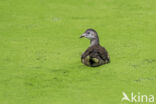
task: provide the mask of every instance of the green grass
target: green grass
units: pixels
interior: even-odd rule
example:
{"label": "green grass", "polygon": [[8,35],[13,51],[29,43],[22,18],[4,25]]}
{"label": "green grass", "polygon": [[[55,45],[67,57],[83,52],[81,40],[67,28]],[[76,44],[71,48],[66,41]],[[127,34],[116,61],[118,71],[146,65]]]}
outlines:
{"label": "green grass", "polygon": [[[155,0],[74,0],[7,0],[0,0],[0,104],[121,104],[122,92],[123,91],[130,95],[131,92],[149,95],[151,94],[156,96],[156,26],[156,4]],[[92,28],[98,31],[101,45],[107,49],[111,58],[111,63],[100,67],[94,68],[84,66],[80,61],[80,57],[81,55],[89,45],[89,41],[86,39],[79,39],[79,36],[88,28]]]}

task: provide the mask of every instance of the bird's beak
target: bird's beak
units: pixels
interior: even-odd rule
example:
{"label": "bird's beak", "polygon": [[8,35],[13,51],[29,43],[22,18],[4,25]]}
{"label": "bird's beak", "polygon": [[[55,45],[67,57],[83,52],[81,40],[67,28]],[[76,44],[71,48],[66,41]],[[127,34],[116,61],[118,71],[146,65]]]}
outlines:
{"label": "bird's beak", "polygon": [[82,38],[86,36],[85,32],[84,34],[83,34],[79,37]]}

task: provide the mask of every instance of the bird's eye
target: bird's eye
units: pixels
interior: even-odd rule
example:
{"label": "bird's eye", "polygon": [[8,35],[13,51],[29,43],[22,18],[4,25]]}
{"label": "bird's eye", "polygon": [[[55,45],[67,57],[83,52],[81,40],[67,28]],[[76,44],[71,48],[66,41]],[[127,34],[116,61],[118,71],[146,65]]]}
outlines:
{"label": "bird's eye", "polygon": [[87,34],[90,34],[90,32],[87,32]]}

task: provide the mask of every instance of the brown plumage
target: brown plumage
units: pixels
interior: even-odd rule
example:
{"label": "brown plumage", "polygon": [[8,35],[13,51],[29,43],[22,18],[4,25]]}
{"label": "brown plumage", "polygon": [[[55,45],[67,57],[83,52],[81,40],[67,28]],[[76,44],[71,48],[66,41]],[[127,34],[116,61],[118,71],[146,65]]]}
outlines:
{"label": "brown plumage", "polygon": [[99,41],[98,35],[96,31],[92,29],[87,29],[84,34],[82,34],[80,38],[85,37],[89,39],[90,41],[90,47],[82,54],[81,58],[81,62],[86,65],[89,66],[94,67],[102,65],[110,62],[110,59],[107,51],[104,47],[100,46]]}

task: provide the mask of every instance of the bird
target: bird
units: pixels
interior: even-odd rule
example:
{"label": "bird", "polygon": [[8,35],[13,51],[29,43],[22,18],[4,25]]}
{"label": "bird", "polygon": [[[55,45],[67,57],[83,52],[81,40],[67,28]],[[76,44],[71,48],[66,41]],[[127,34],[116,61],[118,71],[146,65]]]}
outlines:
{"label": "bird", "polygon": [[93,29],[88,29],[79,37],[82,38],[84,37],[90,40],[90,45],[87,49],[81,56],[81,62],[85,65],[91,67],[95,67],[105,64],[110,63],[110,58],[106,49],[100,45],[98,33]]}

